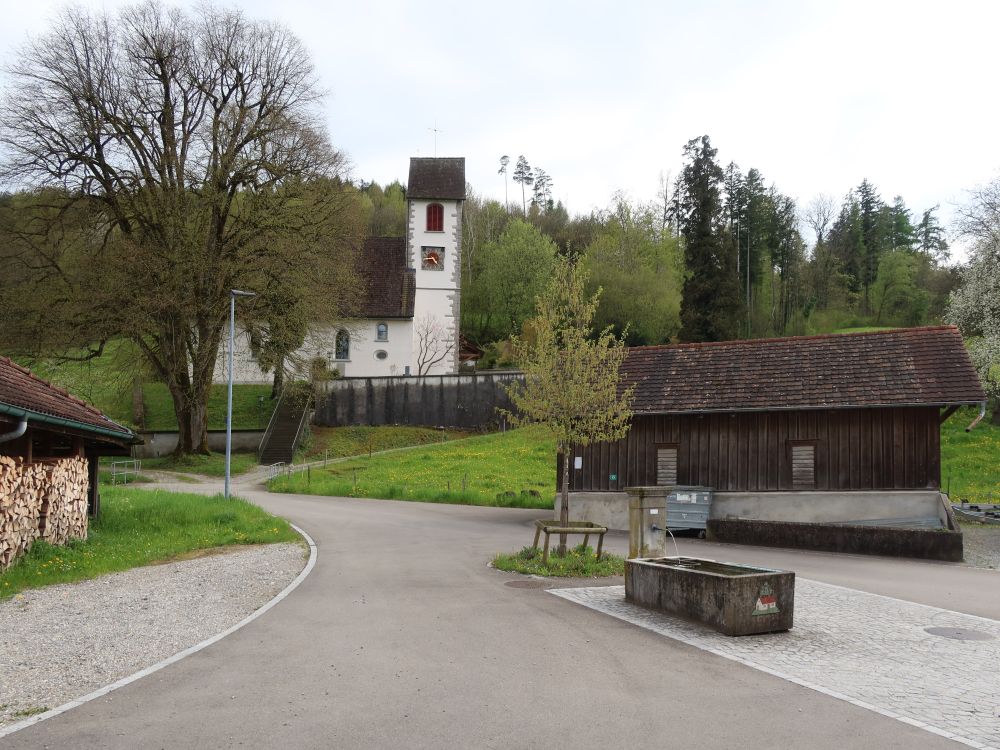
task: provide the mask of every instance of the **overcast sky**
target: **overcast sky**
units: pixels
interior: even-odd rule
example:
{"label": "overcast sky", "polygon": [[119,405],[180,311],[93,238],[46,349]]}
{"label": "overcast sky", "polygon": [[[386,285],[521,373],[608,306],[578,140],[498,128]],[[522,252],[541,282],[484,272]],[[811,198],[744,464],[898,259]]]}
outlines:
{"label": "overcast sky", "polygon": [[[839,197],[867,176],[887,200],[900,193],[914,213],[939,203],[945,220],[966,190],[1000,175],[1000,99],[997,92],[996,32],[1000,25],[1000,2],[932,2],[694,2],[475,2],[453,3],[256,1],[236,3],[253,16],[280,20],[302,39],[311,52],[328,96],[326,110],[333,143],[350,156],[354,178],[385,182],[406,179],[408,157],[435,155],[433,126],[437,123],[437,156],[466,156],[468,180],[479,193],[503,199],[505,182],[497,173],[499,156],[522,154],[553,177],[555,195],[576,214],[607,206],[616,189],[645,201],[655,197],[660,174],[676,175],[685,141],[709,133],[722,161],[760,169],[768,181],[804,204],[821,191]],[[5,0],[0,52],[7,63],[28,36],[42,33],[63,2]],[[82,5],[113,10],[118,0],[85,0]],[[520,200],[520,188],[510,183],[511,200]]]}

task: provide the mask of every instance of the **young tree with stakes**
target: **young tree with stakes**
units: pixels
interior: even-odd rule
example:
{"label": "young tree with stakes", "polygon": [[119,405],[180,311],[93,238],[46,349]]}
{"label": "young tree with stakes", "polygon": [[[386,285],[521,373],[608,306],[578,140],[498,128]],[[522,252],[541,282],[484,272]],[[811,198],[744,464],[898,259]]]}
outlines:
{"label": "young tree with stakes", "polygon": [[[630,427],[633,388],[620,388],[619,371],[627,352],[623,338],[617,338],[609,327],[594,336],[592,322],[598,306],[600,290],[591,297],[586,294],[587,275],[580,264],[560,256],[556,261],[550,284],[536,300],[536,317],[529,323],[530,334],[513,338],[514,360],[525,374],[524,384],[514,382],[507,390],[515,408],[504,413],[514,426],[536,423],[543,424],[553,433],[561,459],[560,521],[564,526],[569,520],[569,479],[573,448],[597,442],[618,440],[625,437]],[[566,535],[560,535],[558,554],[566,554]]]}

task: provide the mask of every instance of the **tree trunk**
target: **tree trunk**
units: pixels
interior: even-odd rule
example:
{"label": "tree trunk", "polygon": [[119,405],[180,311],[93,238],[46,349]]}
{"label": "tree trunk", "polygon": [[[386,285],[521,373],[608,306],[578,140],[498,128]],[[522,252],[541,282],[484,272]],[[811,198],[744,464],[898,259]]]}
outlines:
{"label": "tree trunk", "polygon": [[[560,524],[565,526],[569,520],[569,482],[570,472],[571,452],[568,446],[563,449],[564,462],[563,460],[563,471],[560,506]],[[560,534],[559,539],[559,545],[557,549],[557,554],[561,555],[565,555],[567,551],[566,545],[567,541],[567,534]]]}
{"label": "tree trunk", "polygon": [[272,400],[277,399],[283,389],[284,373],[284,357],[280,357],[275,367],[271,393],[269,398]]}
{"label": "tree trunk", "polygon": [[192,452],[206,455],[210,453],[207,435],[208,428],[207,415],[207,391],[201,394],[194,394],[190,408],[190,431],[192,447]]}
{"label": "tree trunk", "polygon": [[193,450],[191,435],[191,428],[190,408],[187,399],[183,394],[171,389],[171,393],[178,430],[178,440],[172,455],[178,457],[191,454]]}

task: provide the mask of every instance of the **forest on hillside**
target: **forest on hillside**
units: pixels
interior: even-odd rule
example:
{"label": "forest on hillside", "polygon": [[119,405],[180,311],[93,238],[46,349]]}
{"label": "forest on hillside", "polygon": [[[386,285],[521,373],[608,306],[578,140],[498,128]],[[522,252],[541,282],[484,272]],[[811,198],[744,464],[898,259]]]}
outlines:
{"label": "forest on hillside", "polygon": [[[520,158],[512,169],[509,157],[501,157],[499,173],[514,180],[507,203],[481,197],[471,185],[463,216],[463,272],[462,331],[466,338],[491,352],[486,364],[496,364],[498,343],[520,332],[533,313],[534,297],[548,278],[555,255],[572,255],[588,268],[591,287],[602,291],[597,323],[625,334],[630,345],[810,334],[862,327],[913,326],[942,322],[949,296],[961,280],[958,267],[951,265],[946,230],[937,219],[938,206],[911,210],[903,196],[884,196],[867,178],[839,199],[823,194],[802,205],[768,180],[759,168],[719,163],[708,136],[684,146],[684,165],[676,180],[662,183],[656,200],[647,203],[630,200],[623,192],[613,194],[606,209],[579,216],[552,198],[553,177]],[[384,186],[364,182],[358,186],[372,235],[402,235],[406,219],[405,187],[397,182]]]}

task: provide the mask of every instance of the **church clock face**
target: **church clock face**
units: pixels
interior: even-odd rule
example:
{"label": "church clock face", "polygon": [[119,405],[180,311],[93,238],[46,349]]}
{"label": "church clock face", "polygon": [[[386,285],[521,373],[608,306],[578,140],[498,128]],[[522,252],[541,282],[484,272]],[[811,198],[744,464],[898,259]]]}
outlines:
{"label": "church clock face", "polygon": [[436,247],[422,247],[421,252],[421,266],[422,270],[443,270],[444,264],[444,248]]}

